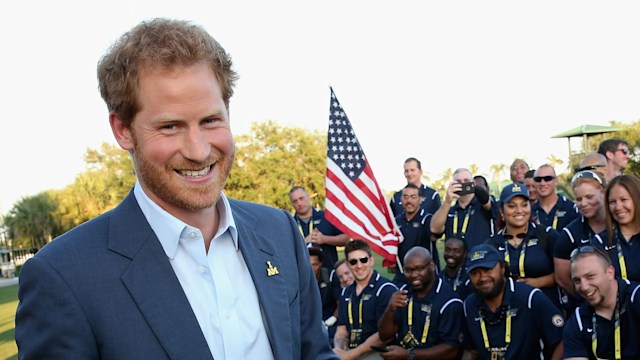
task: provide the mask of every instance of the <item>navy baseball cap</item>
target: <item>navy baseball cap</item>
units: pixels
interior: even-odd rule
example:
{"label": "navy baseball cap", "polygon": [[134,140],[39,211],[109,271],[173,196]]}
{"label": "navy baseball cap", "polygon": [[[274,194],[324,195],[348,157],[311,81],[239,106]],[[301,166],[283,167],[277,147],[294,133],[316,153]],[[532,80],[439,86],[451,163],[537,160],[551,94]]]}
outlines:
{"label": "navy baseball cap", "polygon": [[473,247],[468,253],[466,261],[467,274],[476,268],[493,268],[499,263],[504,262],[504,257],[495,247],[488,244],[481,244]]}
{"label": "navy baseball cap", "polygon": [[528,201],[529,197],[529,193],[527,188],[525,184],[519,183],[513,183],[504,187],[501,192],[500,197],[500,202],[504,204],[509,201],[516,196],[524,196]]}

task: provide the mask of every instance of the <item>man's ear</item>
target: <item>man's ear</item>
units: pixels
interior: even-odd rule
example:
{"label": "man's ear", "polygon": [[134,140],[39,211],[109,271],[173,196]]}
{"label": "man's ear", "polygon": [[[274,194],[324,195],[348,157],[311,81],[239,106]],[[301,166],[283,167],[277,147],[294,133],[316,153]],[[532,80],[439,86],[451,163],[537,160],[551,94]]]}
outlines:
{"label": "man's ear", "polygon": [[119,116],[119,115],[112,111],[109,115],[109,120],[113,135],[120,146],[125,150],[130,151],[134,149],[134,142],[132,134],[131,129],[125,125],[125,123]]}

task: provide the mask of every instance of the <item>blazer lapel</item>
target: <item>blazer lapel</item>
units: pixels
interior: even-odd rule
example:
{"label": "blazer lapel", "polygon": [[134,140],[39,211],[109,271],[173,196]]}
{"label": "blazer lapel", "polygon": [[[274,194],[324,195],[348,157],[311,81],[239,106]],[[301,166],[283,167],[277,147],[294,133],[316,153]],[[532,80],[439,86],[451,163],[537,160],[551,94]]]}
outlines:
{"label": "blazer lapel", "polygon": [[138,206],[132,191],[119,207],[113,211],[109,244],[110,249],[130,259],[131,263],[123,273],[121,279],[133,298],[142,314],[168,355],[172,359],[212,359],[211,353],[191,307],[161,245]]}
{"label": "blazer lapel", "polygon": [[289,308],[285,278],[282,274],[275,273],[273,269],[282,269],[281,263],[284,259],[279,259],[274,248],[274,244],[265,237],[254,231],[256,220],[252,215],[241,210],[232,203],[232,208],[239,238],[239,246],[256,288],[263,316],[275,359],[287,359],[291,357],[292,337],[290,329],[291,319]]}

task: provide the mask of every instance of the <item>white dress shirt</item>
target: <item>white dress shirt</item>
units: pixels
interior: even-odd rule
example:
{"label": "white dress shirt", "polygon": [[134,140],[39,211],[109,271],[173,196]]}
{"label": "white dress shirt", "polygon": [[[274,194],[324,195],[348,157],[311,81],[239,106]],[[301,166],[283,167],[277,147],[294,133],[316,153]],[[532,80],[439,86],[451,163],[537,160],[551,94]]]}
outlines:
{"label": "white dress shirt", "polygon": [[219,227],[206,253],[203,236],[199,229],[186,224],[161,208],[146,195],[137,181],[134,188],[134,194],[142,211],[161,244],[194,312],[214,359],[274,359],[263,321],[257,293],[252,279],[243,257],[238,247],[238,234],[230,207],[226,197],[223,192],[216,206],[220,217]]}

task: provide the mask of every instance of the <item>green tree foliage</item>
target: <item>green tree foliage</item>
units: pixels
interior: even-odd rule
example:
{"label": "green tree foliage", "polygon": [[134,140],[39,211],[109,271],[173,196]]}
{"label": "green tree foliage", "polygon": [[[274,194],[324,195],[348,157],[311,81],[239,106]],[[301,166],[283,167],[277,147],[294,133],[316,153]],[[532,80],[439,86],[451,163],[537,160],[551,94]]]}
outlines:
{"label": "green tree foliage", "polygon": [[271,120],[261,123],[254,123],[251,128],[250,133],[236,136],[236,160],[225,187],[225,192],[228,196],[238,199],[257,202],[285,209],[291,209],[288,193],[292,186],[304,186],[311,196],[314,206],[324,208],[326,153],[327,137],[317,131],[313,132],[298,128],[280,126]]}
{"label": "green tree foliage", "polygon": [[53,238],[61,233],[61,227],[54,214],[56,208],[56,204],[51,192],[42,192],[34,196],[24,197],[16,203],[4,220],[9,232],[9,238],[13,239],[13,248],[32,248],[39,249]]}
{"label": "green tree foliage", "polygon": [[103,143],[100,150],[88,149],[84,157],[88,169],[76,177],[73,183],[55,193],[55,199],[57,203],[56,215],[65,231],[78,225],[115,207],[127,194],[135,182],[135,176],[132,163],[128,154],[117,146]]}

